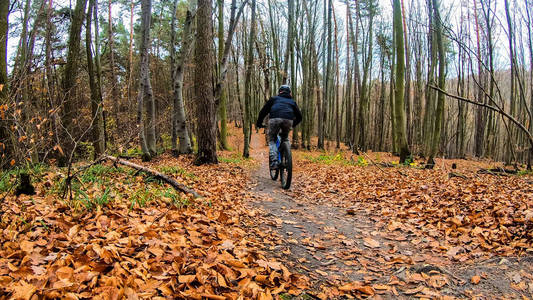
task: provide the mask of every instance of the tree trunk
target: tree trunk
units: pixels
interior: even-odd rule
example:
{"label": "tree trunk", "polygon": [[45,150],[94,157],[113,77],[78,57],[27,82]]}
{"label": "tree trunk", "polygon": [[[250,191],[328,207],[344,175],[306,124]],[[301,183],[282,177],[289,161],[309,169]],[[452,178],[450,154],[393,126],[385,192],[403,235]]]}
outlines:
{"label": "tree trunk", "polygon": [[401,0],[402,16],[402,22],[404,34],[404,41],[406,64],[406,69],[405,76],[406,74],[405,92],[404,99],[406,106],[405,105],[406,113],[406,127],[408,144],[411,148],[413,143],[412,124],[412,116],[411,93],[411,60],[408,35],[406,21],[406,17],[404,5],[404,0]]}
{"label": "tree trunk", "polygon": [[369,79],[371,70],[370,66],[372,61],[373,35],[373,24],[374,12],[368,12],[369,14],[368,33],[368,37],[366,42],[368,46],[366,50],[368,52],[364,55],[363,66],[363,75],[361,83],[360,97],[359,118],[359,141],[357,141],[360,149],[363,151],[367,151],[370,129],[369,124],[370,98],[370,94]]}
{"label": "tree trunk", "polygon": [[131,1],[130,6],[130,16],[129,37],[129,46],[128,67],[128,111],[131,111],[132,99],[132,87],[133,65],[133,27],[134,9],[134,5],[135,1],[133,0],[129,0]]}
{"label": "tree trunk", "polygon": [[[435,20],[435,31],[436,45],[437,47],[439,64],[438,83],[439,88],[443,90],[445,89],[445,74],[446,64],[445,57],[442,34],[442,28],[440,15],[437,0],[433,0],[433,8]],[[431,169],[435,165],[434,158],[437,153],[441,135],[443,116],[444,118],[444,106],[445,94],[439,91],[437,101],[437,106],[435,114],[435,123],[431,146],[427,163],[427,164]]]}
{"label": "tree trunk", "polygon": [[211,20],[212,12],[212,7],[211,0],[199,0],[197,14],[197,35],[195,47],[195,59],[194,88],[197,105],[197,117],[198,127],[197,131],[198,145],[198,151],[195,163],[199,165],[203,164],[218,163],[216,148],[216,108],[212,90],[213,53],[212,48],[212,24]]}
{"label": "tree trunk", "polygon": [[[525,0],[526,13],[527,23],[526,21],[528,35],[527,42],[528,47],[529,51],[529,59],[530,69],[529,73],[530,85],[530,101],[529,105],[530,107],[530,111],[533,111],[533,32],[532,28],[533,26],[533,22],[532,18],[533,8],[527,5],[527,0]],[[528,162],[527,167],[530,171],[532,167],[533,153],[533,147],[530,146],[528,153]],[[529,131],[533,133],[533,117],[531,114],[529,117]]]}
{"label": "tree trunk", "polygon": [[103,141],[103,149],[105,152],[107,141],[106,120],[104,116],[105,110],[103,106],[104,102],[102,96],[102,71],[100,57],[100,35],[98,13],[98,1],[95,0],[93,10],[93,19],[95,28],[94,45],[94,53],[95,51],[94,61],[96,73],[96,78],[97,86],[100,102],[100,110],[101,110],[99,123],[101,127],[101,134]]}
{"label": "tree trunk", "polygon": [[396,127],[395,129],[397,137],[400,154],[400,163],[404,163],[410,155],[410,151],[407,143],[406,130],[406,124],[404,104],[404,83],[405,64],[402,21],[400,1],[398,0],[394,0],[394,7],[393,7],[396,55],[396,74],[395,97],[395,109]]}
{"label": "tree trunk", "polygon": [[[220,120],[220,145],[223,150],[229,150],[229,146],[227,140],[227,104],[226,89],[222,88],[220,96],[219,110]],[[224,0],[217,0],[218,10],[218,55],[219,73],[224,53],[224,14]]]}
{"label": "tree trunk", "polygon": [[[227,72],[227,63],[230,50],[234,33],[239,19],[243,11],[244,7],[248,0],[244,0],[238,10],[237,9],[236,0],[232,0],[231,6],[230,19],[229,25],[228,34],[224,43],[224,51],[221,60],[219,68],[219,72],[214,90],[215,108],[220,104],[220,97],[222,93]],[[212,25],[211,27],[211,33],[212,31]]]}
{"label": "tree trunk", "polygon": [[319,130],[318,145],[318,149],[324,149],[324,140],[326,135],[327,127],[326,128],[328,117],[328,107],[330,99],[330,95],[329,91],[330,87],[331,65],[332,47],[331,43],[332,33],[332,28],[331,24],[332,16],[332,0],[326,0],[325,3],[324,14],[326,18],[326,10],[327,12],[327,26],[326,45],[326,49],[327,58],[324,59],[323,67],[324,71],[323,86],[323,91],[322,104],[321,108],[322,112],[321,121],[319,121],[319,126],[322,128]]}
{"label": "tree trunk", "polygon": [[171,45],[171,64],[172,80],[174,88],[173,91],[172,128],[172,147],[174,155],[184,154],[188,154],[192,152],[192,149],[189,134],[186,124],[186,118],[183,97],[183,84],[185,64],[186,60],[189,56],[192,39],[192,34],[191,30],[193,19],[191,8],[192,3],[189,4],[185,21],[182,31],[181,44],[180,50],[177,55],[175,51],[175,25],[177,9],[177,0],[174,3],[174,13],[172,18]]}
{"label": "tree trunk", "polygon": [[251,9],[251,21],[249,33],[246,57],[245,64],[246,64],[245,77],[245,94],[244,98],[245,103],[244,108],[243,129],[244,135],[244,142],[243,157],[248,158],[249,156],[249,146],[251,134],[251,105],[252,89],[252,85],[253,59],[254,59],[253,52],[253,48],[255,37],[256,8],[256,0],[252,0]]}
{"label": "tree trunk", "polygon": [[[9,2],[11,1],[4,0],[0,2],[0,104],[4,105],[8,105],[8,87],[7,64],[7,50],[8,32]],[[8,122],[3,116],[0,120],[0,155],[1,153],[0,166],[2,169],[10,167],[10,163],[13,153],[12,144],[10,134],[11,130]],[[6,111],[2,110],[2,116]]]}
{"label": "tree trunk", "polygon": [[151,0],[142,0],[141,4],[142,10],[141,24],[140,67],[140,78],[138,95],[137,122],[139,132],[140,144],[143,155],[143,160],[149,160],[156,154],[155,147],[155,130],[153,122],[154,118],[153,114],[155,110],[153,98],[153,94],[150,80],[149,57],[148,49],[150,45],[150,29],[151,7]]}
{"label": "tree trunk", "polygon": [[62,111],[60,116],[62,124],[60,137],[62,145],[61,155],[58,161],[59,166],[66,166],[69,162],[71,155],[74,150],[75,135],[73,125],[74,118],[78,117],[76,103],[74,103],[74,90],[78,69],[78,64],[80,51],[81,29],[83,22],[85,9],[87,4],[87,0],[77,0],[73,15],[69,33],[68,50],[67,58],[62,81],[62,88],[64,97],[62,105]]}
{"label": "tree trunk", "polygon": [[336,148],[339,149],[340,145],[341,125],[342,121],[340,115],[340,110],[339,106],[340,100],[340,89],[339,85],[340,77],[339,67],[340,69],[339,60],[338,33],[337,23],[336,16],[335,12],[333,10],[334,30],[335,52],[335,86],[334,84],[335,92],[335,118],[334,116],[335,122],[335,126]]}
{"label": "tree trunk", "polygon": [[[290,67],[291,87],[293,99],[297,104],[298,102],[297,73],[297,66],[295,46],[295,40],[298,35],[297,34],[296,26],[294,25],[299,16],[298,11],[300,10],[296,10],[294,6],[294,0],[289,0],[289,18],[290,22],[289,27],[290,27],[289,31],[290,37],[289,41],[290,51]],[[298,128],[293,128],[293,137],[291,145],[293,149],[299,149],[298,138],[298,130],[301,126]],[[296,1],[296,5],[298,5],[298,1]]]}
{"label": "tree trunk", "polygon": [[[91,33],[93,9],[95,5],[95,0],[89,0],[88,11],[86,17],[86,43],[87,65],[88,70],[90,91],[92,120],[92,141],[95,152],[95,158],[104,153],[104,146],[103,109],[103,104],[100,86],[100,82],[96,73],[94,59],[93,61],[92,46],[92,35]],[[95,33],[97,36],[98,32]]]}
{"label": "tree trunk", "polygon": [[122,100],[119,90],[115,66],[114,47],[113,27],[112,10],[112,0],[108,0],[108,41],[110,65],[110,72],[111,92],[113,107],[113,113],[115,120],[115,137],[119,138],[123,129],[120,118],[120,111]]}
{"label": "tree trunk", "polygon": [[9,11],[9,5],[10,1],[4,0],[0,2],[0,84],[3,88],[0,88],[0,95],[3,105],[6,97],[7,97],[8,85],[7,60],[8,56],[7,55],[8,29],[9,29],[8,23]]}
{"label": "tree trunk", "polygon": [[[476,110],[475,129],[475,146],[474,150],[476,157],[482,157],[484,154],[484,142],[485,130],[484,107],[478,106]],[[485,103],[482,84],[483,84],[483,77],[481,55],[480,37],[479,28],[476,0],[472,0],[474,1],[474,12],[477,42],[478,71],[478,85],[479,83],[477,99],[480,103]]]}
{"label": "tree trunk", "polygon": [[[514,32],[514,28],[511,19],[509,4],[509,0],[504,0],[505,14],[507,22],[508,27],[507,28],[509,52],[511,73],[510,76],[510,113],[512,116],[516,116],[517,105],[516,88],[517,74],[516,67],[514,38],[513,39]],[[517,131],[513,127],[507,137],[507,145],[506,149],[505,162],[510,165],[511,161],[511,158],[514,158],[514,150],[516,141],[515,136],[517,135]]]}
{"label": "tree trunk", "polygon": [[[348,10],[348,28],[350,32],[352,46],[352,50],[354,55],[354,96],[352,106],[352,134],[351,139],[352,149],[353,153],[358,153],[358,145],[359,137],[360,129],[359,131],[360,124],[358,118],[358,106],[357,101],[361,94],[361,80],[359,64],[359,55],[358,51],[359,47],[359,26],[357,20],[355,26],[355,35],[354,32],[354,25],[352,19],[350,10]],[[359,11],[359,2],[356,2],[356,10]],[[355,15],[359,15],[358,13]]]}

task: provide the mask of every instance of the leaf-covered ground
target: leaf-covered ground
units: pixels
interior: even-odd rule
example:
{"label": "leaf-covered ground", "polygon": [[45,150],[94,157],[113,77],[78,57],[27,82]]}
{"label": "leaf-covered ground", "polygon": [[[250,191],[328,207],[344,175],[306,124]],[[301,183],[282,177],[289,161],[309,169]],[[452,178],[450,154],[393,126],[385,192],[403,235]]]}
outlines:
{"label": "leaf-covered ground", "polygon": [[27,299],[50,298],[85,299],[91,298],[114,299],[125,297],[133,299],[163,298],[218,299],[272,299],[273,295],[288,293],[297,295],[307,288],[305,277],[290,272],[283,264],[264,255],[262,243],[250,234],[256,227],[243,205],[247,178],[243,167],[252,163],[229,157],[219,165],[198,167],[191,165],[192,157],[176,159],[164,154],[149,166],[174,177],[197,190],[204,198],[195,200],[176,193],[172,189],[148,176],[108,164],[95,166],[87,170],[74,183],[73,200],[62,200],[61,195],[62,170],[50,169],[40,172],[36,179],[37,195],[16,197],[10,194],[3,200],[0,228],[0,298]]}
{"label": "leaf-covered ground", "polygon": [[[79,172],[72,182],[72,193],[63,193],[65,170],[41,167],[31,168],[37,195],[14,197],[12,188],[16,173],[4,173],[0,178],[1,201],[0,240],[0,299],[65,298],[69,299],[170,298],[202,299],[349,298],[460,298],[491,297],[533,299],[533,183],[530,176],[500,176],[476,173],[478,169],[493,166],[490,162],[439,160],[435,170],[424,170],[415,164],[404,166],[389,164],[396,159],[384,153],[355,156],[346,153],[295,152],[294,186],[287,193],[268,178],[263,135],[253,134],[253,159],[246,161],[233,152],[223,152],[220,165],[195,167],[191,157],[174,158],[166,154],[145,165],[175,178],[203,195],[202,199],[193,199],[148,175],[109,163],[94,165]],[[239,146],[240,135],[234,134],[234,144]],[[463,177],[449,177],[451,171]],[[451,170],[451,163],[457,163],[457,169]]]}
{"label": "leaf-covered ground", "polygon": [[[265,163],[256,174],[254,192],[260,196],[254,206],[266,216],[263,227],[266,236],[275,236],[269,244],[273,254],[278,253],[280,258],[287,257],[287,265],[310,277],[316,295],[321,298],[353,297],[400,298],[474,298],[533,299],[533,183],[530,176],[499,176],[495,174],[478,174],[479,169],[492,167],[494,163],[459,160],[438,160],[435,170],[426,170],[414,163],[409,166],[394,165],[395,158],[383,153],[366,154],[358,156],[348,153],[313,153],[296,151],[295,180],[290,192],[282,192],[268,177]],[[266,161],[263,148],[254,154]],[[262,141],[257,141],[256,148],[262,147]]]}

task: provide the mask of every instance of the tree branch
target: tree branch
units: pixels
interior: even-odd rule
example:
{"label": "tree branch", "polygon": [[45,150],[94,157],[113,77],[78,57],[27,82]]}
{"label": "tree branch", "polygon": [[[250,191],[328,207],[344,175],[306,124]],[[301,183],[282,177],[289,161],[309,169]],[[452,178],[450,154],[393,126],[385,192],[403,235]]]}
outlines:
{"label": "tree branch", "polygon": [[[529,141],[533,150],[533,136],[524,125],[517,120],[512,116],[499,107],[495,107],[487,104],[474,101],[467,98],[451,94],[440,88],[432,85],[429,85],[430,88],[435,90],[445,95],[456,99],[462,101],[479,106],[486,108],[499,113],[507,118],[525,133]],[[495,100],[489,99],[493,102]]]}
{"label": "tree branch", "polygon": [[246,4],[248,3],[248,0],[244,0],[238,10],[236,14],[235,12],[237,7],[236,4],[236,0],[232,0],[230,22],[229,26],[228,35],[225,41],[224,46],[224,50],[221,62],[219,76],[216,84],[214,93],[215,103],[216,107],[218,108],[222,91],[223,85],[227,72],[227,63],[232,41],[233,36],[238,22]]}
{"label": "tree branch", "polygon": [[172,186],[177,190],[181,191],[185,193],[192,194],[196,198],[202,198],[202,196],[192,189],[178,182],[174,179],[164,174],[157,171],[140,165],[111,156],[107,155],[103,155],[102,158],[107,159],[119,164],[147,173],[162,180],[166,182]]}

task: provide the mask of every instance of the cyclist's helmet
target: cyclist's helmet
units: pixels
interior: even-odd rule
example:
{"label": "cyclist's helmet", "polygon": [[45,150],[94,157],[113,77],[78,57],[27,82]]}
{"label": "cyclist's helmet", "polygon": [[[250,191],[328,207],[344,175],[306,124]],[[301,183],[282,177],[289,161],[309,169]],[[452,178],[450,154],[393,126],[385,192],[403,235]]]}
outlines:
{"label": "cyclist's helmet", "polygon": [[281,85],[278,91],[279,94],[283,93],[290,94],[291,92],[290,86],[286,85]]}

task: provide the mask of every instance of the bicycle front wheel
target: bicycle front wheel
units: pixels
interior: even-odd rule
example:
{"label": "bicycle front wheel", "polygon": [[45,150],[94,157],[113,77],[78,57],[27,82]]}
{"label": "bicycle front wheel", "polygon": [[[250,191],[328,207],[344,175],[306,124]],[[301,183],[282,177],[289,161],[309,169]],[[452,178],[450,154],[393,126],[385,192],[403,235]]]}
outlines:
{"label": "bicycle front wheel", "polygon": [[292,178],[292,157],[290,148],[290,144],[288,142],[284,142],[280,147],[281,161],[279,169],[280,175],[281,185],[283,189],[289,189],[291,184]]}

